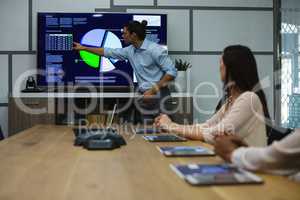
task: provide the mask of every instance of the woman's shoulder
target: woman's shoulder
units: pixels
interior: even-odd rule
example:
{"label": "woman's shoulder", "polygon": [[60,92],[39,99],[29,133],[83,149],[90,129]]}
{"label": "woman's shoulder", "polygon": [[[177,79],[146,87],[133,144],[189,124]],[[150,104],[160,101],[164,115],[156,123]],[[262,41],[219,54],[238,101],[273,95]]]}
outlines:
{"label": "woman's shoulder", "polygon": [[259,100],[259,99],[258,95],[254,92],[250,91],[246,91],[242,93],[242,95],[241,93],[237,99],[252,99]]}
{"label": "woman's shoulder", "polygon": [[236,103],[243,103],[241,102],[253,105],[255,104],[256,105],[260,105],[261,103],[261,102],[258,95],[254,92],[250,91],[245,91],[247,92],[244,92],[236,99]]}

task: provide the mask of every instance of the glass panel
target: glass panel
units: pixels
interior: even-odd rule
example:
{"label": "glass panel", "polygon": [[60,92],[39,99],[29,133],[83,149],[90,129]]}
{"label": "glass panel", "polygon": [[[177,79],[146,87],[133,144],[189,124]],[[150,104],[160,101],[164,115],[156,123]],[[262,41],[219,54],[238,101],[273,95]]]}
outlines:
{"label": "glass panel", "polygon": [[300,48],[300,10],[300,1],[289,0],[282,1],[281,10],[281,47],[282,45],[281,54],[281,108],[281,125],[287,127],[293,128],[300,127],[300,60],[299,56]]}

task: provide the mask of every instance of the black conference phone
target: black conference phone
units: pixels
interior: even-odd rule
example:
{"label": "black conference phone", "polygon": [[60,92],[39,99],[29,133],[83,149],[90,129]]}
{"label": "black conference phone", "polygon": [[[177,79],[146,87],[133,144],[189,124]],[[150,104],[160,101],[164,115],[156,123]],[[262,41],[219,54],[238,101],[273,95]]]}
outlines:
{"label": "black conference phone", "polygon": [[98,129],[73,129],[75,136],[74,145],[77,146],[82,146],[85,148],[89,150],[103,150],[107,149],[107,150],[121,147],[122,145],[126,145],[126,142],[122,136],[117,133],[115,129],[111,128],[100,128]]}
{"label": "black conference phone", "polygon": [[46,90],[43,88],[41,88],[37,86],[35,79],[33,76],[29,76],[26,82],[25,90],[24,88],[21,92],[26,93],[44,92]]}

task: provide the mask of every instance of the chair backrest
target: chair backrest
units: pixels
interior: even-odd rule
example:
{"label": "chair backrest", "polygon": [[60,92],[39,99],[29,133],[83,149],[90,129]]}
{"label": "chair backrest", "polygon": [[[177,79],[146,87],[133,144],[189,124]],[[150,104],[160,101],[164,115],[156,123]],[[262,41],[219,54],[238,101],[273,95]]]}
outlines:
{"label": "chair backrest", "polygon": [[226,97],[224,95],[219,101],[215,109],[215,113],[218,112],[218,111],[223,105],[226,101]]}
{"label": "chair backrest", "polygon": [[4,136],[1,128],[1,124],[0,126],[0,141],[4,139]]}
{"label": "chair backrest", "polygon": [[272,125],[274,126],[267,125],[269,130],[268,131],[267,135],[268,141],[267,140],[268,145],[272,144],[275,141],[281,140],[282,139],[294,131],[293,129],[280,127],[278,126],[276,126]]}

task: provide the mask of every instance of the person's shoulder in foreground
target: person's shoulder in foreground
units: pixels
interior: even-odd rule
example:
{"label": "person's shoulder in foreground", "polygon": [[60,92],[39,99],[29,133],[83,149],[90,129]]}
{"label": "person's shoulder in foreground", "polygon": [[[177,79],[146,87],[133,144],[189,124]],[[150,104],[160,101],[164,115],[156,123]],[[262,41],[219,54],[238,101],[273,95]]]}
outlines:
{"label": "person's shoulder in foreground", "polygon": [[273,142],[272,145],[265,147],[249,147],[239,138],[235,136],[223,136],[216,139],[215,145],[215,152],[225,160],[231,162],[239,167],[254,171],[262,171],[272,173],[285,175],[289,175],[294,180],[300,181],[300,129],[297,129],[296,131],[287,136],[282,140]]}

